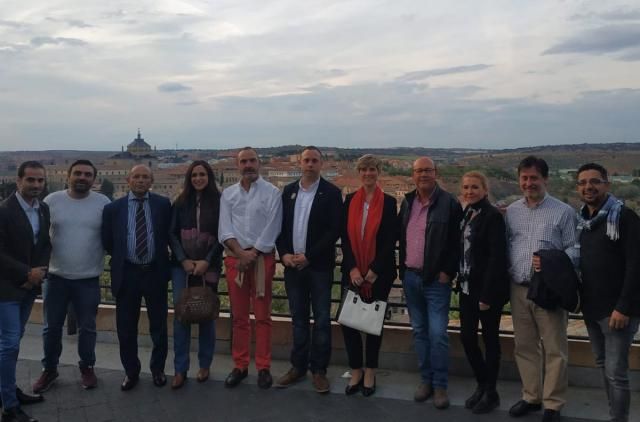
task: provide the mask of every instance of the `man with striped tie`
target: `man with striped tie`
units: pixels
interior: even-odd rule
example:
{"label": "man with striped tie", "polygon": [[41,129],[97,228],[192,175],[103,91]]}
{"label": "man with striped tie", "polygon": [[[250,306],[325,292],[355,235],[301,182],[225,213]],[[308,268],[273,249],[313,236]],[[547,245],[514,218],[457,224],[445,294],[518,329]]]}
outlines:
{"label": "man with striped tie", "polygon": [[120,356],[126,375],[121,385],[123,392],[136,386],[142,366],[138,358],[137,331],[142,297],[144,298],[149,322],[149,330],[153,344],[150,366],[153,382],[159,388],[166,384],[164,369],[168,349],[167,330],[167,286],[170,275],[168,248],[168,230],[170,223],[170,201],[166,198],[149,192],[153,182],[153,175],[151,169],[143,164],[132,167],[127,179],[130,190],[128,195],[105,206],[103,214],[102,237],[104,248],[111,257],[111,288],[116,301],[116,321],[120,350]]}

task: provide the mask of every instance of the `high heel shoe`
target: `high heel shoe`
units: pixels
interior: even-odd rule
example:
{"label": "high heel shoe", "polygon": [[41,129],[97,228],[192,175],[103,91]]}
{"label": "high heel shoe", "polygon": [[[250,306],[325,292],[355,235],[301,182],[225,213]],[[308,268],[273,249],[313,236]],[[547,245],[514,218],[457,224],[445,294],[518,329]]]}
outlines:
{"label": "high heel shoe", "polygon": [[362,388],[362,392],[363,396],[368,397],[374,394],[376,390],[376,378],[374,375],[374,383],[372,387],[370,387],[364,386],[364,382]]}
{"label": "high heel shoe", "polygon": [[360,380],[357,384],[353,385],[347,385],[345,389],[345,394],[348,396],[353,395],[360,391],[363,387],[364,378],[364,374],[363,374]]}

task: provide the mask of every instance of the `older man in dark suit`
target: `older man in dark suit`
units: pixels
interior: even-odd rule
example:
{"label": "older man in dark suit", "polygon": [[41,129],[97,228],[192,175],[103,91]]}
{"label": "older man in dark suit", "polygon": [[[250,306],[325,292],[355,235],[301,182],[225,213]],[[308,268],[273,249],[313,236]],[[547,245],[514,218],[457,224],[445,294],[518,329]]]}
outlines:
{"label": "older man in dark suit", "polygon": [[128,195],[105,206],[103,213],[102,236],[104,248],[111,256],[111,285],[113,294],[116,299],[116,318],[117,330],[120,347],[120,356],[126,375],[121,385],[123,391],[131,390],[138,382],[141,366],[138,356],[137,330],[140,313],[141,301],[144,296],[149,322],[149,329],[153,345],[150,367],[154,384],[160,388],[166,384],[164,370],[168,347],[167,330],[167,285],[170,275],[168,248],[168,233],[170,221],[170,201],[166,198],[149,192],[153,182],[153,175],[150,168],[144,165],[138,165],[132,168],[127,178],[130,190]]}
{"label": "older man in dark suit", "polygon": [[[330,388],[326,374],[331,352],[331,293],[335,263],[335,244],[340,234],[342,219],[342,198],[340,190],[320,176],[323,163],[321,151],[317,148],[309,145],[302,152],[300,158],[301,178],[285,187],[282,196],[283,216],[281,233],[276,243],[284,267],[285,285],[292,317],[293,329],[293,347],[291,353],[291,369],[278,380],[277,386],[281,388],[287,387],[305,377],[307,370],[311,370],[313,386],[318,393],[328,393]],[[310,330],[310,309],[312,309],[314,321],[313,331]]]}
{"label": "older man in dark suit", "polygon": [[0,204],[0,394],[3,406],[2,422],[16,421],[21,422],[36,421],[21,410],[20,404],[42,400],[41,396],[28,396],[16,388],[16,366],[19,353],[20,341],[35,298],[46,275],[51,249],[49,234],[50,218],[48,207],[39,200],[45,185],[45,169],[39,162],[27,161],[18,166],[17,191]]}

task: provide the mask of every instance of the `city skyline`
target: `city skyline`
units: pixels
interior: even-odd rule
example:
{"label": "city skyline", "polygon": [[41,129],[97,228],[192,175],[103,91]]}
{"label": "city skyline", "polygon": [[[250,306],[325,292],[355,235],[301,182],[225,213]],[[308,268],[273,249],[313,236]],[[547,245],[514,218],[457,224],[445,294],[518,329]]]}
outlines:
{"label": "city skyline", "polygon": [[293,144],[351,147],[411,146],[496,149],[559,144],[639,141],[640,75],[640,9],[629,2],[563,2],[549,1],[441,2],[365,0],[349,1],[175,1],[171,0],[130,2],[118,1],[92,5],[75,0],[25,1],[7,0],[0,14],[0,150],[118,150],[130,141],[139,126],[150,144],[160,149],[226,149],[248,144],[260,147]]}

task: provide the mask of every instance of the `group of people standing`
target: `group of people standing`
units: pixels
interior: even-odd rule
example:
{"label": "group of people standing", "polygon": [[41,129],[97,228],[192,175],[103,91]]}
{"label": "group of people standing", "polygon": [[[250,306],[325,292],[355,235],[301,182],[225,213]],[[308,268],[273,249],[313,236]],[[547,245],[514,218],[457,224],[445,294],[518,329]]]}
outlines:
{"label": "group of people standing", "polygon": [[[95,372],[96,318],[100,295],[99,281],[105,252],[110,255],[111,287],[116,303],[116,319],[121,361],[126,373],[120,388],[127,392],[138,384],[141,370],[137,340],[141,303],[144,298],[153,345],[150,362],[152,382],[160,388],[166,384],[168,281],[172,282],[174,304],[188,285],[204,285],[216,292],[223,264],[231,303],[233,368],[224,382],[231,389],[248,377],[251,337],[250,310],[255,316],[255,363],[259,388],[271,388],[271,302],[276,250],[283,265],[293,333],[290,370],[275,381],[275,387],[285,388],[305,379],[309,371],[314,389],[321,394],[331,391],[327,371],[331,356],[331,298],[337,239],[342,239],[342,291],[355,290],[364,301],[386,301],[399,269],[411,323],[421,379],[413,398],[420,403],[432,397],[436,409],[448,408],[449,316],[452,291],[460,292],[461,341],[478,384],[464,405],[475,413],[488,413],[501,403],[496,387],[501,357],[499,331],[503,306],[510,300],[514,326],[515,358],[523,384],[522,399],[509,409],[514,418],[544,408],[543,421],[559,420],[568,385],[567,311],[559,306],[542,306],[530,298],[531,285],[558,283],[554,250],[566,258],[571,272],[580,269],[583,312],[598,367],[602,369],[613,421],[629,420],[628,353],[640,321],[640,219],[610,193],[607,171],[599,164],[586,164],[577,171],[576,190],[585,204],[578,213],[546,192],[549,168],[544,160],[530,155],[518,165],[518,181],[524,196],[502,211],[490,204],[488,179],[481,172],[468,172],[460,179],[460,201],[437,183],[438,169],[429,157],[418,158],[411,167],[415,189],[406,194],[398,211],[395,198],[384,193],[378,184],[382,162],[368,153],[355,163],[362,186],[343,200],[340,190],[321,176],[323,157],[319,149],[310,145],[300,152],[301,177],[282,191],[260,177],[260,160],[254,148],[241,148],[236,159],[241,181],[219,192],[209,163],[195,160],[187,170],[182,192],[174,203],[151,192],[153,174],[149,166],[137,165],[128,173],[129,194],[113,202],[91,190],[98,171],[89,160],[76,160],[68,170],[68,188],[39,200],[45,184],[45,168],[35,160],[23,163],[18,169],[17,192],[0,204],[0,395],[3,407],[2,421],[33,421],[20,406],[40,401],[57,378],[63,324],[70,304],[76,313],[79,328],[78,349],[81,385],[88,389],[98,386]],[[382,337],[341,326],[351,374],[344,394],[374,395]],[[29,395],[16,387],[15,376],[20,340],[34,300],[41,289],[44,301],[43,370]],[[174,319],[174,375],[170,387],[180,389],[188,379],[191,326]],[[208,380],[215,347],[215,322],[199,323],[197,382]],[[484,353],[477,342],[481,324]],[[396,266],[395,243],[399,242],[399,262]]]}

